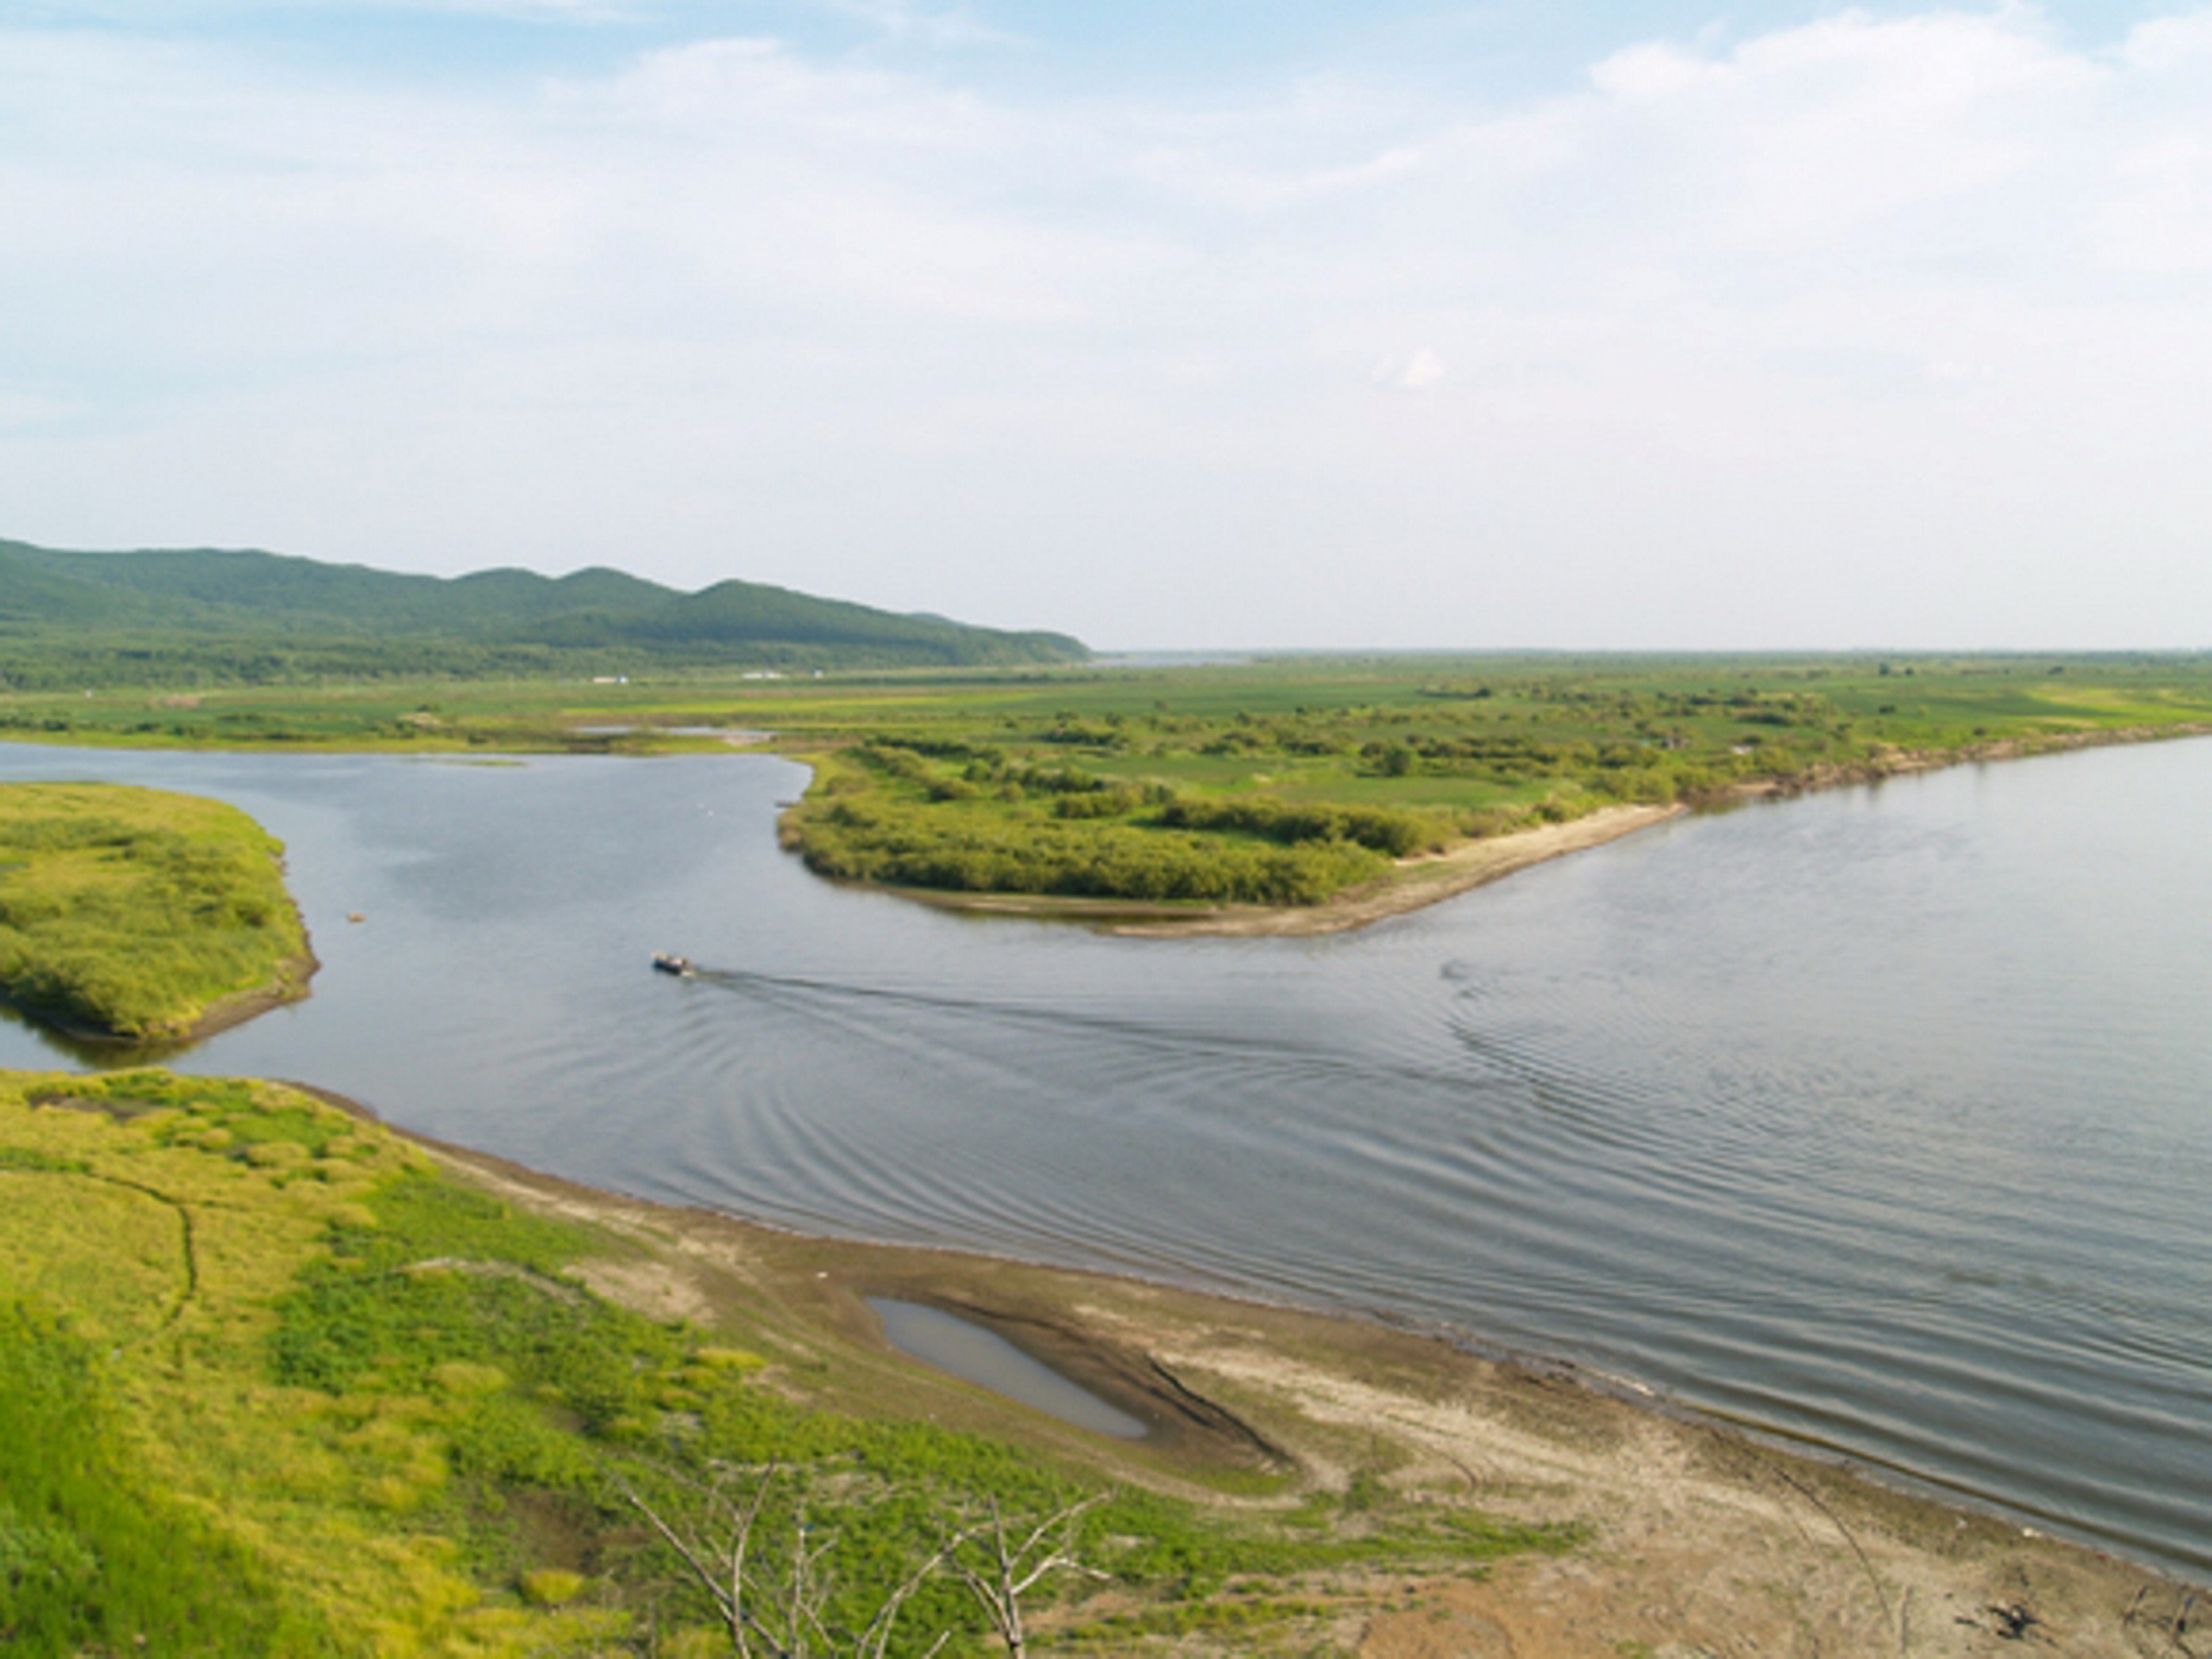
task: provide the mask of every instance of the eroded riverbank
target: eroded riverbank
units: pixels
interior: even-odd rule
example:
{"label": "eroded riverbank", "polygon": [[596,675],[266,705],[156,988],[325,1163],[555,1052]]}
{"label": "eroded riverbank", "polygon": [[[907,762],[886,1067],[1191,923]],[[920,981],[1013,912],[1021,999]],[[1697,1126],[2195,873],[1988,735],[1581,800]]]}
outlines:
{"label": "eroded riverbank", "polygon": [[[1333,1571],[1326,1583],[1268,1584],[1265,1595],[1300,1602],[1280,1633],[1381,1659],[1495,1653],[1545,1659],[1642,1653],[1962,1656],[2010,1653],[2020,1640],[2090,1659],[2192,1653],[2192,1587],[2003,1521],[1900,1494],[1847,1471],[1591,1386],[1569,1372],[1477,1357],[1434,1339],[1375,1324],[970,1254],[809,1238],[598,1192],[485,1155],[431,1143],[441,1162],[521,1206],[596,1221],[648,1247],[637,1261],[589,1269],[595,1288],[658,1317],[693,1319],[776,1356],[777,1385],[831,1408],[947,1422],[1077,1459],[1112,1477],[1215,1504],[1294,1510],[1322,1493],[1339,1502],[1379,1483],[1397,1500],[1535,1524],[1580,1525],[1583,1540],[1559,1556],[1515,1558],[1490,1571],[1380,1580]],[[1140,1443],[1088,1434],[921,1365],[888,1342],[865,1299],[889,1296],[940,1307],[982,1324],[1153,1428]],[[1257,1651],[1240,1641],[1148,1639],[1142,1651],[1194,1653]],[[1065,1618],[1097,1619],[1110,1596],[1087,1601]]]}

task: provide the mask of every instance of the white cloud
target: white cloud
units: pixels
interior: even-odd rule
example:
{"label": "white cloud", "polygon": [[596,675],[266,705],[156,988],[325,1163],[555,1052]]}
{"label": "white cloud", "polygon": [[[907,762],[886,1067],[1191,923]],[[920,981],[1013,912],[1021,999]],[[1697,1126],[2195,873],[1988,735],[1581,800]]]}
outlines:
{"label": "white cloud", "polygon": [[[2084,620],[2154,644],[2212,600],[2196,547],[2212,499],[2190,441],[2212,357],[2212,11],[2159,18],[2101,53],[2072,49],[2020,8],[1879,18],[1851,13],[1720,46],[1639,44],[1600,59],[1582,84],[1508,108],[1466,108],[1421,76],[1313,76],[1201,99],[1025,99],[757,39],[698,40],[559,79],[351,80],[248,49],[76,33],[0,32],[0,207],[11,229],[0,299],[16,393],[0,400],[0,532],[77,545],[232,540],[441,568],[619,560],[687,582],[738,572],[892,604],[1076,629],[1114,642],[1510,641],[1566,643],[2056,642]],[[958,29],[959,15],[861,1],[885,29]],[[1296,572],[1346,566],[1371,580],[1320,597]]]}
{"label": "white cloud", "polygon": [[1707,252],[1809,258],[1881,237],[1914,210],[1968,202],[2030,171],[2058,146],[2103,77],[2096,67],[2006,19],[1950,13],[1886,23],[1852,14],[1750,41],[1724,59],[1694,58],[1674,48],[1644,47],[1596,66],[1592,78],[1600,99],[1585,112],[1587,141],[1636,182],[1670,233]]}
{"label": "white cloud", "polygon": [[1374,384],[1389,389],[1405,392],[1418,392],[1431,388],[1445,378],[1445,368],[1438,354],[1424,346],[1405,356],[1386,358],[1377,363],[1370,377]]}
{"label": "white cloud", "polygon": [[916,41],[930,46],[946,48],[1004,47],[1021,43],[1021,36],[983,22],[963,7],[925,8],[908,0],[819,0],[826,9],[863,20],[894,41]]}
{"label": "white cloud", "polygon": [[2212,13],[2199,11],[2148,19],[2131,29],[2116,55],[2129,67],[2152,73],[2189,69],[2202,72],[2212,65]]}
{"label": "white cloud", "polygon": [[81,411],[68,401],[31,390],[20,390],[0,385],[0,430],[30,429],[53,427],[76,417]]}
{"label": "white cloud", "polygon": [[69,28],[118,27],[172,36],[200,30],[215,32],[271,18],[288,28],[338,18],[384,14],[402,22],[490,19],[533,26],[603,26],[643,20],[667,9],[667,0],[61,0],[58,4],[16,7],[9,23],[19,30],[42,23]]}

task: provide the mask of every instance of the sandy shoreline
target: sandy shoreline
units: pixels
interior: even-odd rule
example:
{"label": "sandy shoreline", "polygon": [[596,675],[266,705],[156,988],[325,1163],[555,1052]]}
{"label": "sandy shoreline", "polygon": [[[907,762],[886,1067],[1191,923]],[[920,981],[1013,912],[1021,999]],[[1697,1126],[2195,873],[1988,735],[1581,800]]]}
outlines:
{"label": "sandy shoreline", "polygon": [[1134,922],[1112,926],[1114,933],[1144,936],[1299,936],[1347,931],[1427,907],[1530,866],[1621,838],[1685,814],[1688,806],[1624,804],[1559,824],[1547,824],[1467,842],[1448,852],[1402,861],[1387,878],[1350,889],[1320,905],[1305,908],[1228,907],[1183,919]]}
{"label": "sandy shoreline", "polygon": [[840,883],[963,913],[1076,922],[1115,935],[1165,938],[1215,936],[1302,936],[1343,932],[1429,906],[1531,865],[1619,838],[1688,813],[1686,806],[1630,805],[1606,808],[1575,819],[1467,841],[1441,854],[1426,854],[1400,861],[1388,875],[1313,906],[1198,905],[1123,900],[939,890],[864,882]]}
{"label": "sandy shoreline", "polygon": [[[864,882],[845,883],[938,908],[970,913],[1077,922],[1115,935],[1164,938],[1218,936],[1307,936],[1348,931],[1427,907],[1536,864],[1607,842],[1687,814],[1692,804],[1610,806],[1563,823],[1541,825],[1465,842],[1448,851],[1399,861],[1389,874],[1310,908],[1250,905],[1199,906],[1020,894],[959,892]],[[1891,750],[1872,760],[1742,783],[1708,806],[1739,803],[1869,783],[1957,766],[2101,747],[2212,735],[2212,725],[2192,724],[2055,734],[1993,742],[1948,751]]]}
{"label": "sandy shoreline", "polygon": [[[1366,1659],[1730,1654],[1989,1654],[2017,1652],[2019,1641],[2077,1655],[2189,1655],[2197,1591],[2177,1581],[2002,1519],[1906,1494],[1845,1468],[1597,1386],[1571,1370],[1492,1359],[1380,1324],[957,1252],[854,1242],[783,1232],[716,1213],[627,1199],[422,1136],[407,1136],[453,1171],[522,1206],[592,1221],[643,1247],[642,1254],[581,1267],[594,1289],[659,1318],[689,1318],[771,1358],[772,1384],[818,1406],[873,1416],[925,1418],[996,1436],[1083,1463],[1106,1477],[1233,1508],[1282,1509],[1378,1476],[1398,1498],[1511,1520],[1584,1525],[1587,1540],[1561,1556],[1515,1558],[1488,1571],[1371,1583],[1340,1572],[1323,1590],[1337,1612],[1327,1640]],[[924,1302],[983,1324],[1152,1427],[1144,1441],[1116,1441],[1072,1428],[933,1370],[890,1347],[864,1299],[885,1295]],[[1272,1476],[1253,1496],[1223,1497],[1222,1476]],[[1148,1652],[1245,1652],[1200,1643]]]}

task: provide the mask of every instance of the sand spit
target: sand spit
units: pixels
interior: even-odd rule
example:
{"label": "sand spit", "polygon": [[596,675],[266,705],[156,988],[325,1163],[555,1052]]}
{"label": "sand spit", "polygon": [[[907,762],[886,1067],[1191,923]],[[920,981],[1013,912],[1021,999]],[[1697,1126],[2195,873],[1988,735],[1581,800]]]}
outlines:
{"label": "sand spit", "polygon": [[1567,822],[1543,825],[1462,843],[1445,852],[1401,859],[1388,875],[1312,907],[1201,906],[1031,895],[958,892],[900,887],[877,888],[930,906],[966,912],[1072,921],[1122,935],[1167,938],[1214,936],[1305,936],[1347,931],[1426,907],[1535,865],[1620,838],[1696,809],[1845,787],[1965,764],[2010,759],[2081,748],[2212,735],[2212,724],[2186,724],[2058,733],[1997,741],[1946,751],[1891,749],[1856,765],[1818,767],[1795,775],[1746,782],[1710,801],[1690,804],[1616,806]]}
{"label": "sand spit", "polygon": [[1227,907],[1178,920],[1149,920],[1113,924],[1112,932],[1144,936],[1295,936],[1343,932],[1425,907],[1542,862],[1607,842],[1686,813],[1683,806],[1623,805],[1562,823],[1546,824],[1465,843],[1447,852],[1401,860],[1387,877],[1351,889],[1323,904],[1306,908]]}

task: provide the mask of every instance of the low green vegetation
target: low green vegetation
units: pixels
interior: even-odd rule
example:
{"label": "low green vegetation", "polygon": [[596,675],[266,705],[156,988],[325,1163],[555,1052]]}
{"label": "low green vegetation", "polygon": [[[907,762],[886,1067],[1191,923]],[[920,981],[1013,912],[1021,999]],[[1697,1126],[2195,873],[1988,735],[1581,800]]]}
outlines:
{"label": "low green vegetation", "polygon": [[1951,759],[2212,726],[2212,655],[1783,656],[1523,655],[1272,659],[1218,665],[1043,667],[792,675],[779,679],[649,663],[629,678],[294,678],[286,683],[0,689],[0,736],[81,744],[497,752],[721,752],[759,736],[817,765],[816,782],[786,827],[792,842],[822,874],[922,888],[1198,903],[1305,904],[1391,875],[1395,859],[1617,804],[1722,801],[1745,789],[1805,787]]}
{"label": "low green vegetation", "polygon": [[[853,1418],[806,1404],[808,1372],[732,1332],[650,1319],[594,1295],[573,1269],[594,1262],[649,1272],[644,1244],[520,1211],[446,1175],[393,1135],[283,1087],[136,1071],[98,1077],[0,1074],[0,1646],[16,1654],[710,1654],[736,1647],[724,1610],[681,1550],[724,1563],[743,1537],[750,1616],[801,1640],[756,1641],[754,1652],[990,1654],[1013,1645],[984,1594],[1003,1559],[1061,1560],[1016,1606],[1030,1652],[1095,1652],[1137,1631],[1295,1625],[1307,1574],[1468,1569],[1507,1554],[1568,1547],[1572,1530],[1496,1525],[1464,1509],[1388,1500],[1235,1517],[1123,1487],[1028,1449],[917,1421]],[[874,1647],[861,1633],[903,1592]]]}
{"label": "low green vegetation", "polygon": [[787,821],[787,837],[820,873],[933,889],[1308,905],[1390,874],[1393,861],[1540,822],[1571,820],[1610,805],[1718,802],[1741,792],[1868,777],[1949,758],[2086,742],[2114,732],[2200,729],[2212,723],[2212,658],[1976,660],[1526,658],[1279,662],[1225,668],[1066,677],[1048,689],[962,687],[845,700],[833,721],[822,697],[755,717],[793,739],[803,722],[824,738],[815,789]]}
{"label": "low green vegetation", "polygon": [[142,1041],[183,1034],[226,996],[281,995],[295,988],[306,965],[305,934],[282,883],[279,845],[242,813],[222,803],[147,789],[104,784],[27,783],[0,786],[0,994],[20,1008],[91,1034]]}
{"label": "low green vegetation", "polygon": [[273,1651],[270,1641],[295,1645],[316,1632],[288,1606],[263,1566],[208,1523],[200,1510],[140,1479],[130,1465],[112,1393],[102,1386],[98,1352],[57,1314],[41,1305],[0,1300],[0,1420],[6,1431],[0,1464],[0,1642],[23,1653],[123,1652],[144,1631],[156,1630],[197,1652]]}

